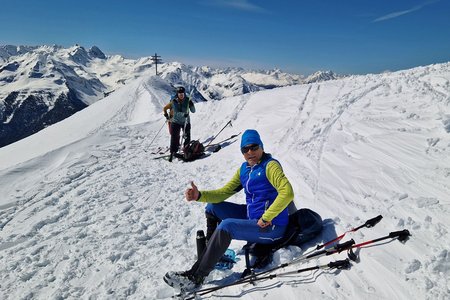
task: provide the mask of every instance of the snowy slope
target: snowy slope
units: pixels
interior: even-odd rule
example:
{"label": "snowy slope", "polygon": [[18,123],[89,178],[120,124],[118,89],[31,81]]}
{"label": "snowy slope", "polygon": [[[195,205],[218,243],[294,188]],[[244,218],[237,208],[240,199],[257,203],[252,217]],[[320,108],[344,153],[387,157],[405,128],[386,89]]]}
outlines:
{"label": "snowy slope", "polygon": [[[447,299],[449,294],[450,260],[449,250],[450,138],[450,63],[379,75],[354,76],[334,81],[274,89],[216,101],[197,103],[197,113],[192,115],[193,138],[205,141],[218,132],[229,119],[234,123],[217,138],[224,138],[249,128],[259,129],[267,151],[279,159],[294,188],[296,206],[311,208],[321,214],[327,224],[321,240],[327,240],[379,214],[385,217],[376,227],[347,235],[359,242],[387,235],[391,231],[409,229],[413,236],[404,245],[396,241],[359,250],[360,261],[347,270],[336,272],[319,271],[225,289],[213,295],[252,299],[296,299],[300,296],[311,299]],[[191,179],[202,189],[218,188],[230,178],[243,159],[239,151],[239,140],[233,141],[211,156],[189,163],[151,160],[150,149],[168,145],[168,135],[160,110],[169,97],[162,81],[153,76],[136,81],[65,120],[21,141],[0,149],[0,299],[77,299],[81,298],[104,299],[170,299],[174,292],[161,279],[166,271],[187,269],[195,259],[195,231],[204,228],[203,204],[184,202],[183,193]],[[214,271],[208,278],[222,282],[233,279],[244,269],[243,255],[231,272]],[[289,261],[308,249],[291,248],[277,252],[275,263]],[[292,270],[347,257],[343,253],[286,268]],[[231,247],[238,251],[244,243],[233,240]],[[243,203],[243,195],[239,194],[229,200]],[[161,128],[161,133],[150,143]]]}

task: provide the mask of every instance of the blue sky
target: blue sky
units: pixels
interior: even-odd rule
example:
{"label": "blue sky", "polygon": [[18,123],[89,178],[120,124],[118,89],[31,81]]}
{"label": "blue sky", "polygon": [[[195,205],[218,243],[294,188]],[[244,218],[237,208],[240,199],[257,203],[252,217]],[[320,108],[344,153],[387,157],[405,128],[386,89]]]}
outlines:
{"label": "blue sky", "polygon": [[450,61],[450,0],[316,0],[312,1],[258,0],[130,0],[126,1],[108,0],[79,0],[75,1],[55,0],[24,0],[18,1],[0,0],[0,44],[27,45],[55,44],[64,46],[81,45],[88,48],[95,44],[107,54],[119,54],[129,58],[149,56],[157,52],[165,62],[176,61],[192,65],[233,66],[262,69],[280,68],[284,71],[306,75],[318,70],[332,70],[340,74],[361,74],[400,70],[422,65]]}

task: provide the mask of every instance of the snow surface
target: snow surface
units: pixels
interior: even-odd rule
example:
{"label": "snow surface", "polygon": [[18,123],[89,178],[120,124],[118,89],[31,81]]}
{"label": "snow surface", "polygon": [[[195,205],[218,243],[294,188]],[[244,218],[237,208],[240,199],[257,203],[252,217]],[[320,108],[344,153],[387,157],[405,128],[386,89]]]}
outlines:
{"label": "snow surface", "polygon": [[[408,229],[413,236],[405,244],[395,241],[359,249],[360,261],[352,264],[351,270],[311,272],[224,289],[212,296],[248,299],[431,299],[448,299],[450,294],[450,240],[449,225],[450,199],[450,62],[391,73],[351,77],[333,81],[281,88],[196,104],[197,112],[191,116],[193,138],[208,142],[230,119],[234,123],[219,135],[218,140],[252,127],[261,133],[266,150],[279,159],[294,188],[297,207],[309,207],[322,215],[326,226],[317,243],[328,240],[380,214],[384,217],[378,225],[346,236],[360,242],[384,236],[393,231]],[[169,136],[160,110],[170,96],[165,91],[164,82],[154,76],[139,79],[80,112],[25,139],[0,149],[0,299],[170,299],[175,292],[161,280],[166,271],[188,269],[195,259],[195,231],[205,228],[203,204],[185,202],[183,192],[192,179],[201,189],[220,188],[243,162],[238,139],[225,144],[222,150],[203,159],[188,163],[152,160],[151,149],[168,146]],[[213,271],[207,279],[219,283],[229,282],[245,269],[243,255],[231,271]],[[313,242],[300,249],[293,247],[276,252],[274,263],[287,262],[313,247]],[[347,254],[342,253],[287,267],[284,272],[345,258]],[[239,253],[244,242],[233,241],[231,247]],[[229,199],[243,204],[243,193]]]}

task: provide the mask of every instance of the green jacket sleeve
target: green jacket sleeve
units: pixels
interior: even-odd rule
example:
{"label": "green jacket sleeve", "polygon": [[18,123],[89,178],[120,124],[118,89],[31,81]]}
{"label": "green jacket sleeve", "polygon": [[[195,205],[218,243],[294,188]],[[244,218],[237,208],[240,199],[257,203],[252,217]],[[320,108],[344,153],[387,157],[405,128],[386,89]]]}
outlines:
{"label": "green jacket sleeve", "polygon": [[222,202],[236,193],[242,189],[242,186],[240,180],[240,170],[239,168],[232,178],[226,185],[219,189],[206,191],[200,191],[201,197],[197,200],[200,202],[214,203],[218,203]]}
{"label": "green jacket sleeve", "polygon": [[270,183],[274,186],[278,193],[278,195],[274,201],[265,212],[262,217],[266,221],[270,221],[274,218],[285,209],[294,198],[294,193],[291,185],[289,181],[285,175],[279,163],[275,161],[268,162],[266,169],[266,175]]}

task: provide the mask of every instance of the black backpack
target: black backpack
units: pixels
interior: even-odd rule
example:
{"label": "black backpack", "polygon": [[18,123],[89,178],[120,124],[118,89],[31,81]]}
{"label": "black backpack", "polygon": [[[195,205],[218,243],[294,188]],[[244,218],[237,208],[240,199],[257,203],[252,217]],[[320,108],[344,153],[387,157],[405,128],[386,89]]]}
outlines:
{"label": "black backpack", "polygon": [[290,245],[301,246],[302,244],[311,240],[319,234],[321,233],[323,227],[323,223],[322,219],[319,214],[307,208],[303,208],[298,210],[294,213],[289,216],[289,222],[288,227],[284,235],[283,239],[276,244],[276,248],[279,249]]}
{"label": "black backpack", "polygon": [[[272,260],[273,253],[282,248],[293,245],[300,247],[303,244],[313,239],[321,233],[323,226],[323,221],[319,214],[307,208],[302,208],[289,215],[289,223],[285,233],[282,239],[276,243],[272,244],[266,244],[248,243],[244,247],[246,258],[246,269],[242,275],[244,278],[253,268],[263,268],[269,264]],[[254,263],[250,263],[249,255],[252,255],[255,259]]]}
{"label": "black backpack", "polygon": [[183,156],[183,160],[186,161],[192,161],[204,155],[204,151],[205,149],[204,145],[197,140],[191,140],[189,144],[184,147]]}

